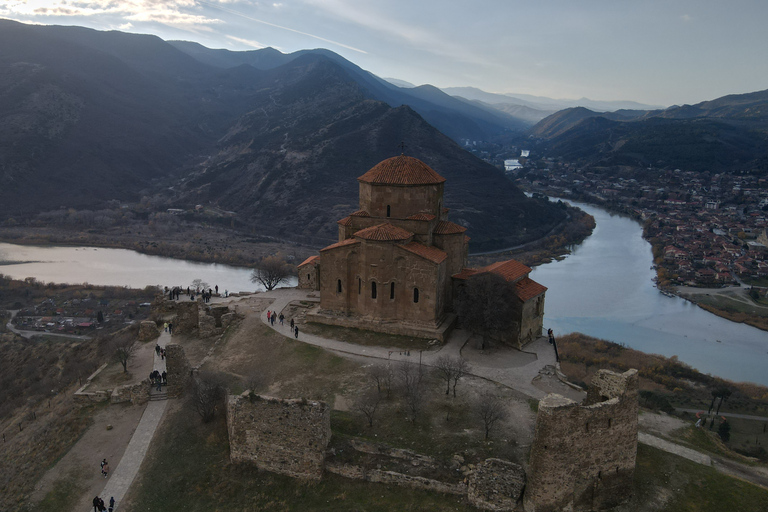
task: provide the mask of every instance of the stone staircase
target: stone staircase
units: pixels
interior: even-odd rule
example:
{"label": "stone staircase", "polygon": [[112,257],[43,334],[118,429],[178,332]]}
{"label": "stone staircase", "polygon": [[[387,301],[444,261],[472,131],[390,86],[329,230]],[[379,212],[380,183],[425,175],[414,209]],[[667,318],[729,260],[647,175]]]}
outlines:
{"label": "stone staircase", "polygon": [[168,398],[167,391],[163,390],[164,391],[157,391],[154,385],[150,392],[149,399],[149,401],[156,401],[167,400]]}

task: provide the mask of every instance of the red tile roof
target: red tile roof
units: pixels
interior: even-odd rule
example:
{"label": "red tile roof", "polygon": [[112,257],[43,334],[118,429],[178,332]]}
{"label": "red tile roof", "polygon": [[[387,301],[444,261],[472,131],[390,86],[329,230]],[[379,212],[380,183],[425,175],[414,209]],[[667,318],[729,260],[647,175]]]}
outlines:
{"label": "red tile roof", "polygon": [[370,215],[367,211],[363,210],[358,210],[358,211],[351,213],[350,216],[369,217],[370,217]]}
{"label": "red tile roof", "polygon": [[422,185],[437,184],[445,182],[446,180],[423,162],[415,158],[407,156],[401,155],[382,161],[357,179],[358,181],[375,184],[406,185]]}
{"label": "red tile roof", "polygon": [[350,226],[352,223],[351,216],[347,216],[337,221],[337,224],[344,226]]}
{"label": "red tile roof", "polygon": [[350,238],[345,240],[328,246],[322,249],[320,249],[320,252],[337,248],[345,246],[359,243],[359,240],[358,240],[354,238]]}
{"label": "red tile roof", "polygon": [[424,258],[438,264],[442,262],[447,258],[447,254],[443,251],[435,247],[426,246],[417,242],[411,242],[405,245],[398,246],[408,251]]}
{"label": "red tile roof", "polygon": [[479,272],[477,269],[469,268],[462,268],[462,270],[458,273],[453,275],[452,278],[458,279],[465,280]]}
{"label": "red tile roof", "polygon": [[320,257],[317,255],[315,255],[310,257],[305,260],[300,264],[299,264],[297,268],[299,268],[306,265],[316,263],[314,262],[319,262]]}
{"label": "red tile roof", "polygon": [[408,217],[406,218],[409,220],[430,221],[436,218],[436,216],[428,213],[425,213],[421,212],[423,213],[418,213]]}
{"label": "red tile roof", "polygon": [[433,233],[440,235],[455,234],[464,233],[466,230],[466,228],[452,222],[448,221],[440,221],[435,228]]}
{"label": "red tile roof", "polygon": [[525,276],[533,270],[531,268],[515,260],[506,260],[508,261],[498,262],[478,269],[483,272],[491,272],[501,276],[508,281],[515,281]]}
{"label": "red tile roof", "polygon": [[413,236],[413,233],[388,223],[384,223],[360,230],[354,233],[354,236],[363,239],[377,241],[396,241],[408,239]]}
{"label": "red tile roof", "polygon": [[516,295],[524,302],[529,300],[545,292],[548,288],[527,277],[526,277],[515,283]]}

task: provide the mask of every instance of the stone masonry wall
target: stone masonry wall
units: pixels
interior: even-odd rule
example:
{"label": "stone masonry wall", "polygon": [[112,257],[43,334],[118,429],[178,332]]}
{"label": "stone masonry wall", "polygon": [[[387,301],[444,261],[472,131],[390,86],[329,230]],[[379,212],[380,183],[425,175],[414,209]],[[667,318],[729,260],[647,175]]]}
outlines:
{"label": "stone masonry wall", "polygon": [[540,401],[530,459],[530,464],[524,502],[526,512],[602,510],[616,506],[630,496],[637,452],[638,390],[637,370],[632,370],[619,374],[601,369],[595,376],[586,401],[582,405],[556,394],[551,394]]}
{"label": "stone masonry wall", "polygon": [[227,401],[227,421],[230,445],[230,457],[233,462],[251,462],[261,469],[304,479],[320,480],[323,474],[325,451],[331,438],[330,419],[330,407],[324,402],[301,400],[286,400],[245,393],[239,396],[231,395]]}
{"label": "stone masonry wall", "polygon": [[526,482],[525,473],[522,467],[511,462],[499,459],[489,458],[477,466],[469,478],[468,493],[468,501],[474,506],[483,510],[502,511],[514,511],[521,496]]}
{"label": "stone masonry wall", "polygon": [[167,394],[169,398],[177,398],[182,396],[191,376],[192,369],[182,346],[177,344],[169,344],[165,346],[166,354],[166,368],[168,385],[167,390]]}
{"label": "stone masonry wall", "polygon": [[174,333],[180,334],[184,333],[188,333],[198,328],[199,324],[199,306],[197,301],[191,301],[187,302],[183,301],[179,301],[174,303],[177,315],[173,322],[174,328]]}
{"label": "stone masonry wall", "polygon": [[124,403],[129,402],[135,405],[140,405],[145,403],[149,400],[150,390],[150,384],[149,379],[146,379],[139,383],[126,385],[115,388],[112,392],[110,400],[110,404]]}

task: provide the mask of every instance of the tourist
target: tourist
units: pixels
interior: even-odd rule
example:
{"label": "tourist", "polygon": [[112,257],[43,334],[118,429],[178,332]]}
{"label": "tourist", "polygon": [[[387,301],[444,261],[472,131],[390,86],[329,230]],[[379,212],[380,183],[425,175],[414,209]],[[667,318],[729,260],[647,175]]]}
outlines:
{"label": "tourist", "polygon": [[95,496],[92,501],[93,506],[94,508],[94,512],[100,512],[100,506],[99,502],[100,498],[97,496]]}
{"label": "tourist", "polygon": [[173,332],[173,325],[172,323],[173,322],[169,323],[169,331],[168,331],[171,336]]}
{"label": "tourist", "polygon": [[554,336],[552,328],[548,329],[548,335],[549,343],[552,344],[554,343]]}
{"label": "tourist", "polygon": [[219,291],[218,290],[218,285],[215,285],[215,292],[218,296]]}
{"label": "tourist", "polygon": [[299,333],[299,329],[297,325],[294,328],[294,333],[296,340],[298,337]]}
{"label": "tourist", "polygon": [[114,497],[111,497],[109,501],[109,509],[108,507],[109,512],[113,512],[115,507],[115,501]]}
{"label": "tourist", "polygon": [[281,313],[279,316],[279,321],[280,325],[284,325],[284,315]]}
{"label": "tourist", "polygon": [[[102,471],[105,479],[106,478],[108,477],[109,469],[109,464],[108,464],[105,459],[104,464]],[[103,505],[103,500],[102,502],[102,507]]]}
{"label": "tourist", "polygon": [[107,463],[106,459],[103,459],[100,464],[101,468],[101,472],[103,476],[105,473],[104,469],[107,464]]}
{"label": "tourist", "polygon": [[160,348],[159,344],[156,344],[155,350],[157,355],[160,355]]}
{"label": "tourist", "polygon": [[294,329],[294,325],[295,325],[294,319],[291,319],[290,326],[292,331]]}
{"label": "tourist", "polygon": [[271,312],[269,309],[267,312],[267,318],[269,324],[271,317]]}
{"label": "tourist", "polygon": [[166,321],[164,324],[164,332],[168,332],[168,324]]}
{"label": "tourist", "polygon": [[162,376],[162,383],[165,385],[167,385],[167,372],[165,371],[163,371]]}

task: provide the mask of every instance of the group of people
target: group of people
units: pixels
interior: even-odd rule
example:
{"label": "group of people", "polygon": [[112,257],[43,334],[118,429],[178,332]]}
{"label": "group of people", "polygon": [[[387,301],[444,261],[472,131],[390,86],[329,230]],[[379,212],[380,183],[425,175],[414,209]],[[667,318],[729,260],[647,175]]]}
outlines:
{"label": "group of people", "polygon": [[[274,326],[276,321],[279,321],[279,325],[284,325],[285,316],[281,312],[279,315],[274,311],[267,310],[267,319],[271,326]],[[298,338],[299,332],[298,325],[295,324],[294,319],[291,319],[290,324],[290,328],[296,338]]]}
{"label": "group of people", "polygon": [[171,322],[165,322],[164,325],[164,331],[170,333],[172,336],[173,330],[173,323]]}
{"label": "group of people", "polygon": [[[164,361],[166,353],[165,348],[160,347],[157,343],[155,349],[156,350],[156,354],[160,356],[162,361],[163,359]],[[172,324],[167,324],[171,327],[168,328],[171,329],[169,332],[173,332],[172,331]]]}
{"label": "group of people", "polygon": [[115,500],[112,496],[109,501],[109,507],[107,508],[103,499],[98,496],[95,496],[92,502],[94,508],[94,512],[102,512],[106,511],[113,512],[115,507]]}
{"label": "group of people", "polygon": [[150,380],[153,386],[157,385],[157,391],[162,391],[162,385],[167,385],[167,372],[163,371],[161,374],[158,370],[154,370],[154,371],[150,373]]}
{"label": "group of people", "polygon": [[[200,296],[204,302],[208,303],[214,294],[214,293],[218,295],[219,291],[218,285],[215,285],[213,289],[192,289],[189,287],[186,288],[186,294],[193,302],[196,296]],[[170,300],[179,300],[181,295],[185,291],[182,287],[177,286],[171,288],[165,287],[165,292]],[[225,296],[227,296],[229,292],[225,292]]]}

